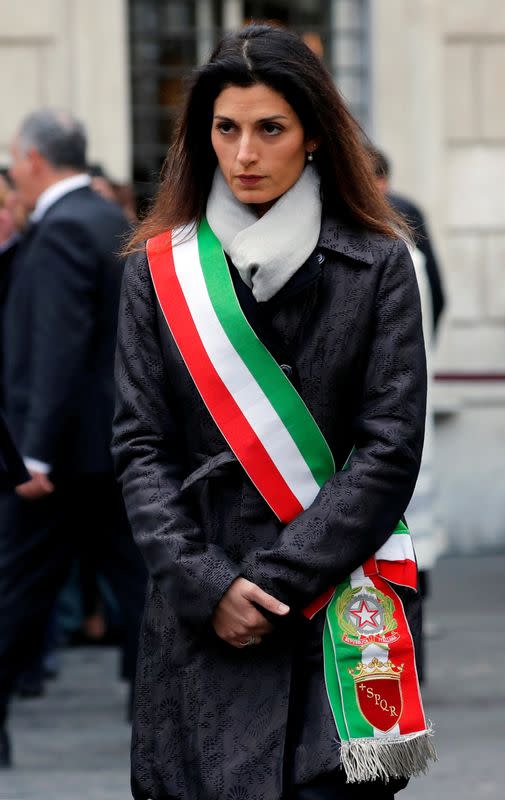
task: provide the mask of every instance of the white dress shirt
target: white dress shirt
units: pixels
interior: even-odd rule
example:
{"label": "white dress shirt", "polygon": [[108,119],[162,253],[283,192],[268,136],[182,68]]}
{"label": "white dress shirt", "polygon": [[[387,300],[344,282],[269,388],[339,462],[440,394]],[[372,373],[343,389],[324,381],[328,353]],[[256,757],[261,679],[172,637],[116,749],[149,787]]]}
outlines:
{"label": "white dress shirt", "polygon": [[91,177],[85,173],[80,173],[63,179],[51,185],[40,194],[36,202],[35,208],[30,217],[30,221],[34,223],[39,222],[52,205],[58,200],[67,194],[78,189],[91,185]]}

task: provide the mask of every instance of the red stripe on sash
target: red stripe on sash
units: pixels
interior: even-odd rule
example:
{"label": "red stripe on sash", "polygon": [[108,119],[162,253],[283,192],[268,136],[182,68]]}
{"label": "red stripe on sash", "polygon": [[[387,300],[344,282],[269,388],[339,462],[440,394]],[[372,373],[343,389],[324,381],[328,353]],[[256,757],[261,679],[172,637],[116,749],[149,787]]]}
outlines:
{"label": "red stripe on sash", "polygon": [[406,586],[417,591],[418,579],[417,564],[414,560],[406,559],[393,561],[371,557],[363,565],[363,571],[366,576],[371,576],[378,575],[393,583]]}
{"label": "red stripe on sash", "polygon": [[403,665],[400,682],[403,698],[403,710],[399,722],[400,734],[418,733],[421,727],[426,727],[415,663],[414,647],[412,637],[401,600],[392,587],[378,575],[370,579],[376,587],[393,601],[395,607],[394,618],[397,623],[396,631],[399,635],[399,639],[389,646],[388,658],[398,667]]}
{"label": "red stripe on sash", "polygon": [[334,586],[311,602],[302,612],[305,617],[310,620],[323,608],[330,602],[335,591]]}
{"label": "red stripe on sash", "polygon": [[286,524],[304,510],[289,487],[214,367],[206,351],[194,322],[176,273],[172,250],[171,232],[168,231],[148,240],[146,249],[153,282],[162,311],[183,359],[206,406],[218,427],[253,483],[280,520]]}
{"label": "red stripe on sash", "polygon": [[377,560],[378,574],[392,583],[406,586],[416,590],[418,585],[418,579],[417,566],[415,562],[411,560],[395,561]]}

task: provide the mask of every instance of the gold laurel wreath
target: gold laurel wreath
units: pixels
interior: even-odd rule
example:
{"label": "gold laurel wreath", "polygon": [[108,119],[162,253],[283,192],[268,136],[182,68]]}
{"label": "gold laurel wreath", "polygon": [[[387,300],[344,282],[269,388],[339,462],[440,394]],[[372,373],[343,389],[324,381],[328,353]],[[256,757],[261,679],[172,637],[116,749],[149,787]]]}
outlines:
{"label": "gold laurel wreath", "polygon": [[352,600],[355,595],[361,591],[361,587],[354,588],[348,587],[339,598],[336,604],[336,610],[340,625],[345,634],[353,638],[360,638],[360,635],[355,627],[345,618],[345,611],[346,607]]}
{"label": "gold laurel wreath", "polygon": [[[361,636],[356,627],[346,619],[345,612],[346,608],[352,601],[354,596],[362,591],[362,587],[358,587],[354,588],[348,587],[342,594],[337,601],[336,606],[336,611],[342,631],[352,638],[360,639]],[[381,592],[376,587],[368,586],[365,588],[370,594],[374,594],[383,609],[384,621],[384,633],[389,633],[396,629],[398,624],[394,617],[394,604],[391,598]]]}

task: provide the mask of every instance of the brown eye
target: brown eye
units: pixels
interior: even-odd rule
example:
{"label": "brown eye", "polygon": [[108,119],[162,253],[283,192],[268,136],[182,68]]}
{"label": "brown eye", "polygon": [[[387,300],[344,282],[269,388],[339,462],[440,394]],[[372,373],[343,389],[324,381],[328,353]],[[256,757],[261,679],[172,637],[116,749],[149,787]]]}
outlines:
{"label": "brown eye", "polygon": [[233,130],[234,126],[231,122],[219,122],[216,127],[221,133],[225,134],[229,133]]}
{"label": "brown eye", "polygon": [[271,136],[276,135],[282,132],[283,129],[280,125],[270,122],[264,124],[263,128],[265,132],[266,133]]}

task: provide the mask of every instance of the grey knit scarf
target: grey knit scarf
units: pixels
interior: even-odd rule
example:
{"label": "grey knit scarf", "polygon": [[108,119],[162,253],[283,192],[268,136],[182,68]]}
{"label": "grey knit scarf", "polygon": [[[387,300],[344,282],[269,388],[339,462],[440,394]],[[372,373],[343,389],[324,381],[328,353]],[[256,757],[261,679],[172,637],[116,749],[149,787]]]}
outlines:
{"label": "grey knit scarf", "polygon": [[273,297],[302,265],[316,247],[320,232],[322,207],[319,175],[313,166],[307,164],[298,180],[260,219],[249,206],[240,202],[233,194],[218,167],[215,174],[207,205],[206,214],[209,225],[237,269],[242,279],[251,288],[256,301],[266,301]]}

